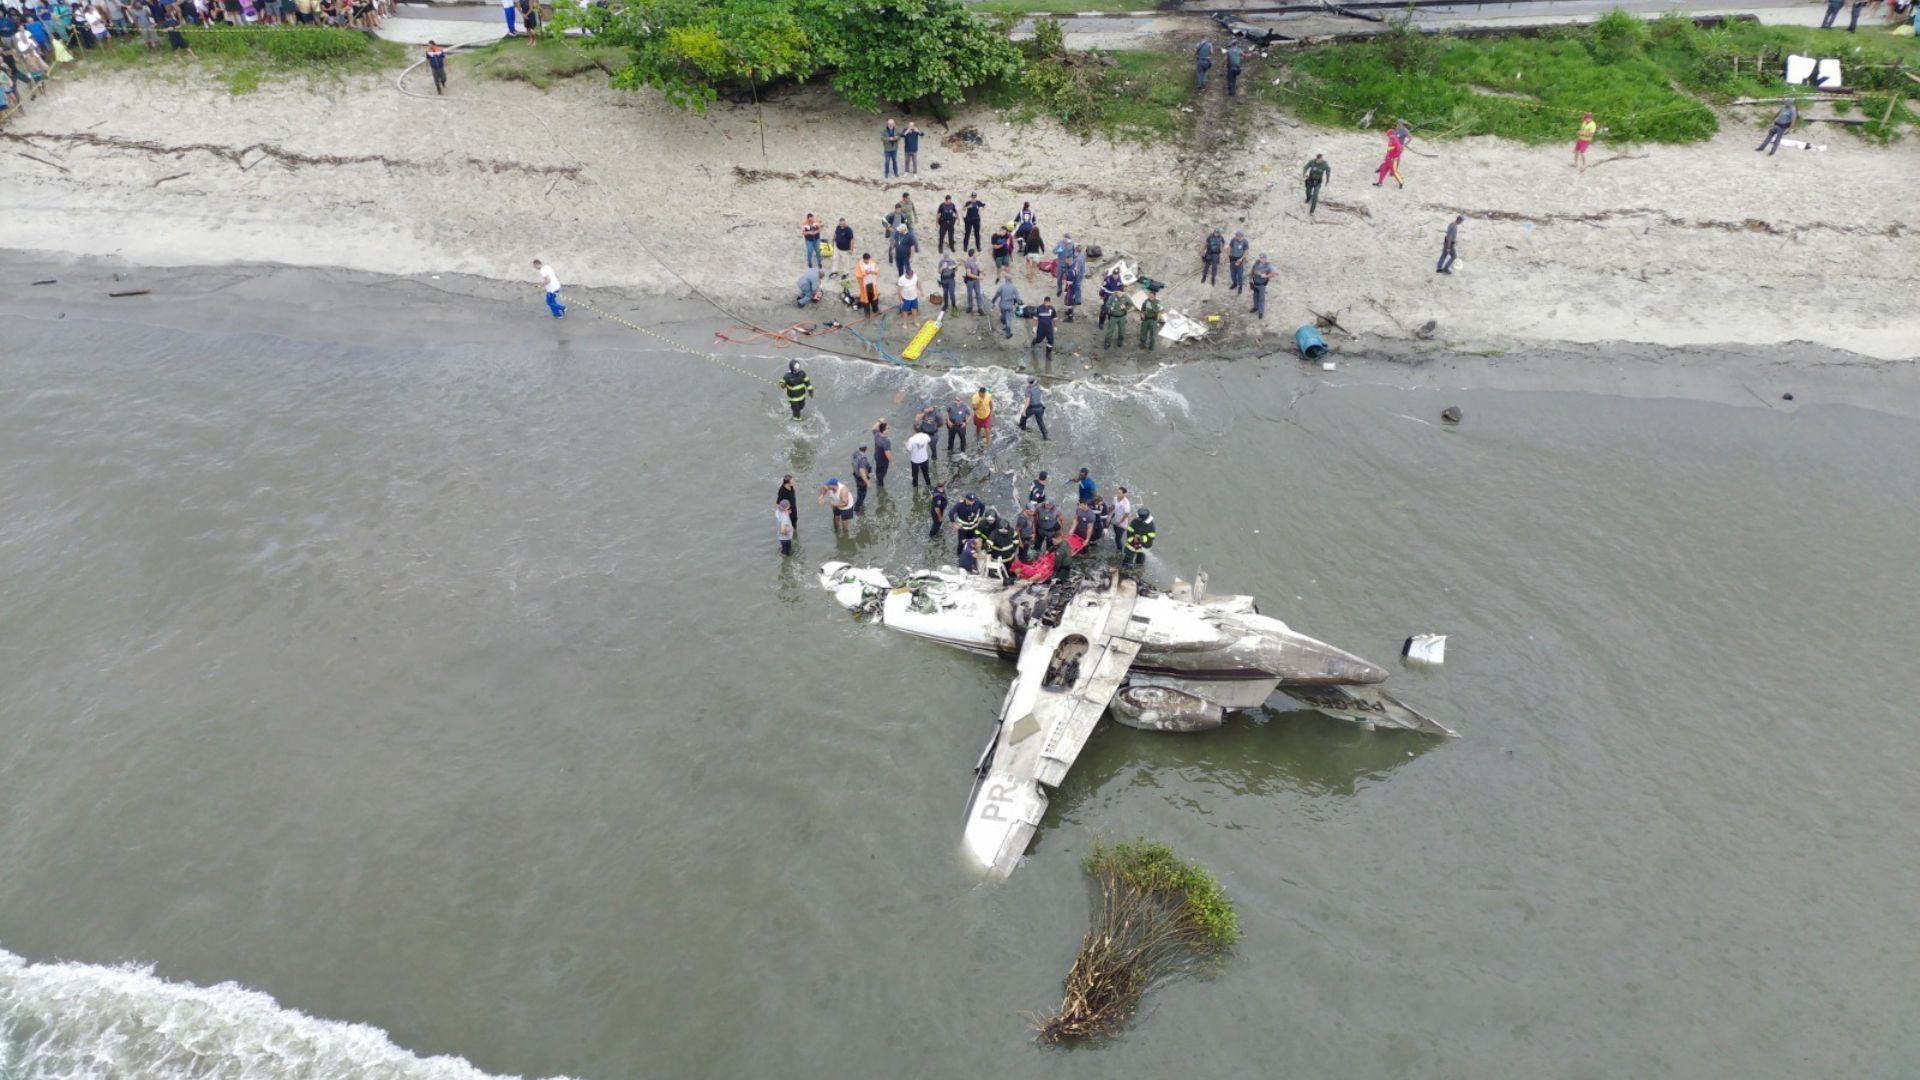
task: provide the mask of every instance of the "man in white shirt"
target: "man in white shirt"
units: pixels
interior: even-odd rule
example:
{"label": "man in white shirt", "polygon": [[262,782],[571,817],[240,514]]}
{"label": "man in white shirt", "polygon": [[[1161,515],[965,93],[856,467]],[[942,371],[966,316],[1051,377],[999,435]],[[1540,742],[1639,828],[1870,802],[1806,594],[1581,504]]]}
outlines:
{"label": "man in white shirt", "polygon": [[917,314],[919,303],[919,288],[916,276],[910,268],[899,276],[897,283],[900,301],[900,311],[904,321],[917,321]]}
{"label": "man in white shirt", "polygon": [[1117,552],[1124,552],[1123,537],[1131,521],[1133,509],[1127,489],[1122,485],[1116,489],[1116,497],[1112,504],[1109,525],[1112,531]]}
{"label": "man in white shirt", "polygon": [[544,265],[541,260],[535,259],[532,264],[539,274],[546,301],[552,316],[556,319],[563,318],[566,312],[566,307],[560,303],[558,295],[561,287],[557,274],[551,266]]}
{"label": "man in white shirt", "polygon": [[930,489],[933,484],[930,472],[930,462],[932,438],[927,433],[916,431],[907,441],[906,446],[912,471],[912,485],[916,491],[923,476],[926,480]]}
{"label": "man in white shirt", "polygon": [[500,0],[507,28],[507,34],[510,38],[516,34],[516,0]]}

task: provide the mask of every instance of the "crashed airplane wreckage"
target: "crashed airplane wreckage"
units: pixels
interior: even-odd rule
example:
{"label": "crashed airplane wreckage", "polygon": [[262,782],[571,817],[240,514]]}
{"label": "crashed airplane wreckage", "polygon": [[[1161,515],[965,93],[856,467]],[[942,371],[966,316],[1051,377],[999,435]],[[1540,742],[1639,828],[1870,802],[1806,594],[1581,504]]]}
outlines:
{"label": "crashed airplane wreckage", "polygon": [[942,570],[913,572],[897,585],[880,570],[830,561],[821,568],[820,582],[842,605],[902,632],[979,654],[1017,660],[1017,672],[1001,707],[997,728],[976,765],[976,781],[968,803],[963,845],[969,860],[995,878],[1007,878],[1023,856],[1049,804],[1044,789],[1059,786],[1100,719],[1110,707],[1120,722],[1149,731],[1188,732],[1220,727],[1226,711],[1259,708],[1277,691],[1323,714],[1368,725],[1445,736],[1456,733],[1379,689],[1388,671],[1259,613],[1249,596],[1206,597],[1204,574],[1166,594],[1111,569],[1034,582],[1007,579],[993,563],[983,575]]}

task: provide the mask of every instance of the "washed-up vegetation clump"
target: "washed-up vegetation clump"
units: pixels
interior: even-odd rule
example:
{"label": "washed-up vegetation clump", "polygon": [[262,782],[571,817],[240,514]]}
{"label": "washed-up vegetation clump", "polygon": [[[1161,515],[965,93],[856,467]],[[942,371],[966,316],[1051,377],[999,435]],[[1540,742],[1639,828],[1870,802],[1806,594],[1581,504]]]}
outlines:
{"label": "washed-up vegetation clump", "polygon": [[1082,862],[1098,891],[1092,922],[1066,980],[1064,997],[1059,1010],[1035,1019],[1035,1031],[1042,1042],[1063,1043],[1113,1034],[1126,1024],[1147,992],[1168,980],[1188,975],[1207,976],[1218,970],[1239,935],[1237,915],[1215,876],[1202,868],[1178,858],[1168,845],[1142,840],[1114,844],[1098,843]]}

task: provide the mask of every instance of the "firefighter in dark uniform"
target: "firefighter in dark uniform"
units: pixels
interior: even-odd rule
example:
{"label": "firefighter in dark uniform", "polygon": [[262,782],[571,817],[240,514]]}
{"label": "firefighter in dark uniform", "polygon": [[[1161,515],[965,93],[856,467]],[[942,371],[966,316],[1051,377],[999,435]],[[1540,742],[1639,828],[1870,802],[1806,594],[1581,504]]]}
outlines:
{"label": "firefighter in dark uniform", "polygon": [[797,360],[791,360],[787,371],[779,381],[785,393],[787,401],[794,419],[801,419],[807,400],[813,396],[814,389],[810,379]]}
{"label": "firefighter in dark uniform", "polygon": [[978,535],[977,530],[985,509],[975,493],[969,491],[962,501],[954,507],[950,513],[950,519],[955,528],[958,543],[970,538],[977,539]]}
{"label": "firefighter in dark uniform", "polygon": [[1155,526],[1150,511],[1143,506],[1136,510],[1126,535],[1126,550],[1122,564],[1138,566],[1144,564],[1146,553],[1152,546],[1156,535]]}

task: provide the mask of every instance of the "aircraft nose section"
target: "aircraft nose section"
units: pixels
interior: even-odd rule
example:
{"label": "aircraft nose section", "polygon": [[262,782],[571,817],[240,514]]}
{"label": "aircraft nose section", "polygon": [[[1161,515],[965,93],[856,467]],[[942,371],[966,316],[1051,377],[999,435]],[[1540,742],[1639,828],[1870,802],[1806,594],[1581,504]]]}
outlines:
{"label": "aircraft nose section", "polygon": [[1274,671],[1280,674],[1283,682],[1331,685],[1380,683],[1388,678],[1388,671],[1364,659],[1318,640],[1291,633],[1275,645]]}

